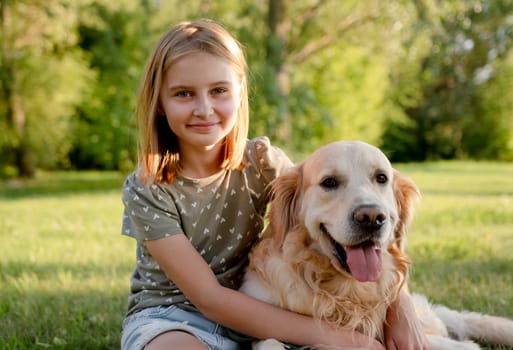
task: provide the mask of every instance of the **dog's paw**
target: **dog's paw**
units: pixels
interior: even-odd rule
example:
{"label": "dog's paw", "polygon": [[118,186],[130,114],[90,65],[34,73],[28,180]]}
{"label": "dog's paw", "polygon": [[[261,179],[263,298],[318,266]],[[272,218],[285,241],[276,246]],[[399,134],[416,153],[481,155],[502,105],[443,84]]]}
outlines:
{"label": "dog's paw", "polygon": [[252,350],[286,350],[285,346],[282,343],[275,339],[268,339],[260,341],[252,343]]}

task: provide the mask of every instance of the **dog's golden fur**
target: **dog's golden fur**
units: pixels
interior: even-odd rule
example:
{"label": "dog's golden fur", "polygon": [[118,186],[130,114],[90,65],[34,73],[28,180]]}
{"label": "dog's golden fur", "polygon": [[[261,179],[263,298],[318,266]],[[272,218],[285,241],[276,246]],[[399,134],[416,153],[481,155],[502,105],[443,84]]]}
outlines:
{"label": "dog's golden fur", "polygon": [[372,337],[383,338],[382,327],[387,308],[397,296],[406,278],[409,261],[402,248],[407,225],[412,216],[412,201],[419,194],[415,184],[399,173],[388,168],[392,181],[389,185],[394,195],[387,204],[397,218],[395,222],[394,236],[387,248],[387,254],[383,254],[383,270],[377,283],[360,283],[339,268],[331,253],[327,255],[322,251],[308,248],[318,243],[314,240],[327,240],[321,235],[314,236],[310,234],[301,217],[301,211],[308,210],[300,205],[308,187],[314,185],[309,179],[311,169],[315,173],[320,169],[317,165],[303,164],[277,179],[274,186],[274,197],[269,215],[269,225],[262,241],[250,254],[250,269],[258,274],[259,278],[270,286],[274,294],[272,299],[279,302],[280,306],[303,314],[312,315],[318,319],[322,319],[335,325],[357,330]]}
{"label": "dog's golden fur", "polygon": [[[419,190],[413,182],[393,168],[383,153],[373,146],[360,142],[337,142],[326,146],[315,152],[302,163],[277,179],[274,184],[274,196],[269,214],[269,223],[263,238],[250,252],[250,264],[241,290],[260,299],[290,310],[324,320],[335,326],[355,330],[383,341],[383,329],[387,309],[406,283],[409,261],[404,251],[407,230],[413,215],[413,204],[419,196]],[[379,253],[369,259],[369,272],[365,271],[357,279],[339,255],[342,246],[345,250],[362,245],[367,246],[371,243]],[[430,312],[430,319],[421,320],[427,325],[425,329],[437,327],[427,332],[442,338],[431,341],[432,348],[454,349],[455,342],[445,340],[449,333],[440,319]],[[369,216],[379,215],[378,223],[363,227],[356,217],[359,208],[369,209]],[[464,349],[478,349],[475,343],[457,342]],[[505,320],[504,329],[508,330],[513,324]],[[510,336],[505,341],[513,341]]]}

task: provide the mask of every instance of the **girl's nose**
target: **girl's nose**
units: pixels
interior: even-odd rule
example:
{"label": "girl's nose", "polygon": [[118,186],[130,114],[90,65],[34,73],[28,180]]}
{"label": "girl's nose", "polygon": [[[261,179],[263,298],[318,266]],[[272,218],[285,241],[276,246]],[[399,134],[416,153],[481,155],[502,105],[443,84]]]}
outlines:
{"label": "girl's nose", "polygon": [[209,97],[207,96],[198,96],[196,105],[193,111],[193,115],[196,116],[200,116],[202,117],[207,116],[213,113],[213,109],[212,104]]}

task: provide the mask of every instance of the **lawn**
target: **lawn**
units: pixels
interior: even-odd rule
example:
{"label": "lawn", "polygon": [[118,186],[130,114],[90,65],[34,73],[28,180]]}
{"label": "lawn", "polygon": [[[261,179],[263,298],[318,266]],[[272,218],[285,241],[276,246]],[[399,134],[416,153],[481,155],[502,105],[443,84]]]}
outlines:
{"label": "lawn", "polygon": [[[118,349],[121,324],[125,310],[129,279],[134,259],[134,242],[120,234],[122,210],[120,192],[123,176],[110,172],[77,172],[73,173],[40,173],[35,181],[2,183],[0,187],[0,335],[0,349]],[[410,285],[412,290],[426,294],[435,302],[459,308],[495,314],[513,318],[513,191],[513,164],[458,162],[397,165],[398,169],[412,178],[421,189],[422,197],[409,237],[408,251],[414,261]]]}
{"label": "lawn", "polygon": [[0,344],[2,349],[119,349],[119,336],[128,290],[128,283],[134,257],[133,241],[120,235],[122,211],[120,192],[123,179],[116,173],[50,173],[39,176],[37,180],[26,183],[10,183],[0,190],[0,310]]}

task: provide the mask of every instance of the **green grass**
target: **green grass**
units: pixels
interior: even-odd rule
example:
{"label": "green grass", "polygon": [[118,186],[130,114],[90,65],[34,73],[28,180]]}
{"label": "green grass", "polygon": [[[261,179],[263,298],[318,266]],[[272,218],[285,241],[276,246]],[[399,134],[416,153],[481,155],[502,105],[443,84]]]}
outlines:
{"label": "green grass", "polygon": [[126,301],[130,273],[133,266],[134,250],[133,241],[120,235],[122,207],[120,198],[122,179],[117,173],[57,173],[43,174],[34,182],[5,184],[0,191],[0,308],[0,349],[119,349],[119,337]]}
{"label": "green grass", "polygon": [[[134,242],[120,234],[122,210],[121,196],[122,175],[109,172],[77,172],[73,173],[42,173],[33,181],[0,183],[0,349],[117,349],[134,258]],[[411,177],[421,189],[423,198],[418,205],[415,219],[409,234],[408,252],[414,261],[410,285],[412,291],[424,293],[432,300],[452,307],[500,315],[513,318],[513,173],[513,164],[498,163],[444,162],[436,163],[398,165],[399,170]]]}
{"label": "green grass", "polygon": [[[412,178],[421,190],[422,197],[417,207],[415,218],[409,233],[408,251],[413,263],[410,287],[412,291],[424,293],[435,303],[441,303],[457,309],[463,309],[499,315],[513,319],[513,226],[513,163],[442,162],[436,163],[399,165],[398,169]],[[486,347],[490,349],[505,349],[505,347]]]}

